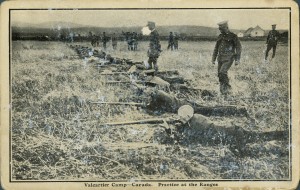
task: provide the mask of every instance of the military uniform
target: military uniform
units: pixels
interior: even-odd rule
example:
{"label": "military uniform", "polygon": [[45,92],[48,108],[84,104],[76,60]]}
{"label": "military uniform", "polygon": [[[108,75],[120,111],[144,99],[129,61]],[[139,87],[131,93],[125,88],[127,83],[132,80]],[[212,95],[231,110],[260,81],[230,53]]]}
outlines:
{"label": "military uniform", "polygon": [[108,38],[104,32],[103,35],[102,39],[103,47],[105,50],[107,46],[106,45],[106,44],[108,40]]}
{"label": "military uniform", "polygon": [[239,62],[241,54],[241,45],[237,35],[229,31],[227,33],[223,33],[219,35],[214,50],[212,60],[213,64],[215,62],[218,57],[218,76],[220,84],[220,90],[222,94],[227,94],[231,88],[231,85],[229,84],[228,71],[232,65],[234,61]]}
{"label": "military uniform", "polygon": [[[153,29],[150,34],[150,41],[149,48],[147,53],[149,58],[148,61],[150,68],[154,67],[155,70],[158,71],[157,60],[160,54],[161,50],[161,46],[159,40],[159,35],[155,28]],[[153,63],[153,67],[152,65]]]}
{"label": "military uniform", "polygon": [[133,32],[132,37],[132,46],[134,51],[138,50],[137,49],[138,43],[138,38],[137,40],[138,36],[137,38],[137,33]]}
{"label": "military uniform", "polygon": [[168,45],[167,49],[170,49],[171,47],[171,50],[174,50],[174,37],[172,32],[171,31],[169,37],[168,41]]}
{"label": "military uniform", "polygon": [[178,40],[179,38],[177,34],[175,34],[174,37],[174,49],[177,50],[178,50]]}
{"label": "military uniform", "polygon": [[111,38],[112,42],[112,46],[115,51],[117,48],[117,38],[115,34],[113,34],[113,36]]}
{"label": "military uniform", "polygon": [[272,58],[274,58],[275,57],[276,49],[277,44],[279,36],[280,35],[278,31],[276,30],[271,30],[268,35],[267,40],[267,48],[265,56],[265,60],[267,60],[268,54],[271,49],[273,49],[273,53]]}

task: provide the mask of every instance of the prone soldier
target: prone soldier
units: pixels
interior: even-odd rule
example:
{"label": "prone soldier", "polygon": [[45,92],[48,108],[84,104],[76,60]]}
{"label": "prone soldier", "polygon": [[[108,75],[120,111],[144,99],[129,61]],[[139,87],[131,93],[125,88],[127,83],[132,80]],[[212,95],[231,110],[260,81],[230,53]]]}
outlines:
{"label": "prone soldier", "polygon": [[276,49],[277,44],[279,36],[280,36],[279,32],[276,29],[276,24],[273,24],[272,26],[272,30],[270,31],[268,35],[266,45],[267,43],[267,48],[265,56],[265,60],[267,60],[268,54],[271,49],[273,49],[272,59],[273,58],[275,57]]}
{"label": "prone soldier", "polygon": [[214,65],[216,60],[218,57],[218,76],[220,84],[220,92],[225,95],[229,94],[230,93],[231,85],[229,84],[228,71],[232,65],[235,60],[235,65],[238,65],[240,63],[241,49],[242,49],[241,44],[236,34],[230,32],[228,26],[228,22],[226,21],[222,21],[224,22],[218,23],[221,34],[218,37],[214,50],[212,58],[212,62]]}

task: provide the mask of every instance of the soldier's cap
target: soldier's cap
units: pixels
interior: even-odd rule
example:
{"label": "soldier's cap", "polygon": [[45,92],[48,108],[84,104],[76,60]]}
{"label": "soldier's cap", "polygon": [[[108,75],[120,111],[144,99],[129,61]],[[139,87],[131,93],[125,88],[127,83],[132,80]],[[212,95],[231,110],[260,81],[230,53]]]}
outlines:
{"label": "soldier's cap", "polygon": [[155,26],[155,22],[149,21],[148,20],[147,26]]}
{"label": "soldier's cap", "polygon": [[272,24],[272,26],[276,26],[276,24]]}
{"label": "soldier's cap", "polygon": [[188,122],[193,116],[194,114],[194,109],[189,105],[185,105],[181,106],[178,110],[178,116],[180,116],[183,120],[184,123]]}
{"label": "soldier's cap", "polygon": [[228,27],[228,21],[223,21],[218,23],[219,27]]}

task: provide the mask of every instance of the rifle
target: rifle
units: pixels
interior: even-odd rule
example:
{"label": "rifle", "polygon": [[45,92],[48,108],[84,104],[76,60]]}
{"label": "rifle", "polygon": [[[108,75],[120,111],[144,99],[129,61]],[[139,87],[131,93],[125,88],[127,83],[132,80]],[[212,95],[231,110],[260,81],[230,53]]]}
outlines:
{"label": "rifle", "polygon": [[125,74],[131,74],[127,72],[110,72],[108,73],[102,73],[99,75],[112,75]]}
{"label": "rifle", "polygon": [[[171,70],[169,71],[158,71],[157,74],[160,75],[177,75],[179,74],[177,70]],[[102,73],[99,75],[110,75],[125,74],[132,74],[129,72],[111,72],[109,73]],[[154,69],[150,69],[148,70],[141,70],[141,72],[145,74],[154,73],[155,71]],[[170,76],[169,78],[171,78]]]}
{"label": "rifle", "polygon": [[170,120],[171,120],[171,116],[170,118],[155,118],[147,119],[139,120],[127,121],[117,122],[113,122],[101,124],[102,125],[122,125],[139,124],[155,124],[164,123]]}
{"label": "rifle", "polygon": [[91,101],[88,103],[93,104],[100,104],[115,105],[123,105],[138,106],[145,106],[145,104],[143,103],[129,102],[93,102]]}
{"label": "rifle", "polygon": [[88,103],[94,104],[98,104],[117,105],[140,106],[143,107],[150,109],[160,109],[174,113],[180,106],[185,105],[190,105],[194,108],[194,112],[200,114],[208,116],[216,115],[221,116],[233,116],[231,115],[240,116],[248,116],[247,109],[244,107],[239,107],[231,105],[225,106],[203,106],[187,101],[189,102],[182,102],[175,106],[175,102],[174,105],[176,109],[166,110],[165,105],[161,107],[161,105],[159,106],[152,106],[151,102],[148,104],[144,103],[130,102],[95,102],[91,101]]}
{"label": "rifle", "polygon": [[[128,83],[128,84],[133,82],[131,81],[108,81],[103,83],[108,84],[117,84]],[[140,81],[134,81],[137,83],[143,83]]]}

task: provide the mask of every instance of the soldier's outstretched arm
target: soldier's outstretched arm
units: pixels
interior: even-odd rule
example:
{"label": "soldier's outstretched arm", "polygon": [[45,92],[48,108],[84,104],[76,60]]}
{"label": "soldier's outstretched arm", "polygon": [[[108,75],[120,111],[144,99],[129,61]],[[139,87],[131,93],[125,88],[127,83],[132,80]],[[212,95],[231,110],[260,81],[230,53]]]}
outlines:
{"label": "soldier's outstretched arm", "polygon": [[270,32],[269,31],[267,38],[266,44],[268,44],[270,36]]}
{"label": "soldier's outstretched arm", "polygon": [[212,60],[212,64],[215,64],[216,58],[217,58],[219,45],[219,41],[217,41],[213,52]]}

